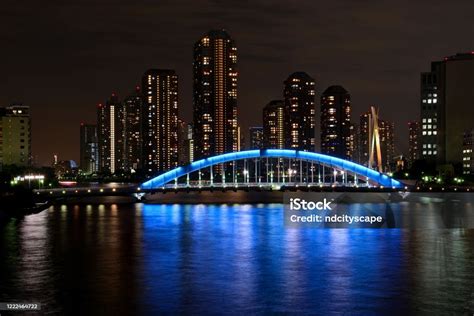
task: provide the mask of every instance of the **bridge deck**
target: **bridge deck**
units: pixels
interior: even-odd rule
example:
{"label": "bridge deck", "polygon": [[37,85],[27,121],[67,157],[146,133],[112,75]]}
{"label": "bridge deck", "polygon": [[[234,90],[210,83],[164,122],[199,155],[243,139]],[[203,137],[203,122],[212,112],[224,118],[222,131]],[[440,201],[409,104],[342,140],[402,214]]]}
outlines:
{"label": "bridge deck", "polygon": [[139,185],[121,186],[116,187],[106,186],[82,187],[57,188],[45,189],[38,189],[33,192],[38,196],[44,197],[59,198],[93,196],[124,196],[139,195],[156,192],[175,191],[201,191],[224,190],[265,190],[269,191],[280,190],[323,190],[332,189],[353,191],[351,190],[378,189],[393,190],[396,188],[388,188],[373,186],[348,184],[336,183],[299,183],[297,182],[275,183],[212,183],[209,181],[201,181],[201,183],[195,182],[190,183],[168,184],[157,188],[149,189],[141,189]]}

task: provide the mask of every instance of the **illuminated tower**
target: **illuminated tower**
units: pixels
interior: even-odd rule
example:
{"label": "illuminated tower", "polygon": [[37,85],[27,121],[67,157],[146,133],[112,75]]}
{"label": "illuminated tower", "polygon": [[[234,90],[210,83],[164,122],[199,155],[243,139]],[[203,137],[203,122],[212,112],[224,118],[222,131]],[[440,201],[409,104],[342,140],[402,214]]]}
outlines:
{"label": "illuminated tower", "polygon": [[295,149],[307,151],[315,151],[315,84],[314,79],[304,72],[295,72],[288,77],[284,83],[284,95],[286,118],[285,117],[286,126],[285,130],[286,148],[291,149]]}
{"label": "illuminated tower", "polygon": [[285,148],[285,108],[283,100],[273,100],[264,107],[263,112],[263,128],[264,148],[275,149],[281,149]]}
{"label": "illuminated tower", "polygon": [[325,90],[321,97],[321,153],[326,154],[344,159],[351,159],[352,151],[351,124],[351,105],[350,94],[341,86],[331,86]]}
{"label": "illuminated tower", "polygon": [[396,161],[394,140],[396,135],[394,134],[395,126],[394,122],[389,121],[385,120],[379,119],[379,131],[381,148],[382,158],[382,167],[384,172],[392,172],[396,166],[395,167]]}
{"label": "illuminated tower", "polygon": [[98,153],[97,127],[96,125],[95,125],[80,123],[80,168],[83,174],[88,174],[97,173],[99,164]]}
{"label": "illuminated tower", "polygon": [[152,175],[170,170],[178,165],[178,77],[174,70],[150,69],[142,76],[142,91],[144,98],[143,123],[143,140],[144,162],[144,170],[148,175]]}
{"label": "illuminated tower", "polygon": [[237,49],[234,41],[225,30],[214,30],[209,32],[194,44],[193,81],[194,122],[193,127],[194,153],[194,159],[198,159],[228,152],[237,151],[238,143],[237,118]]}
{"label": "illuminated tower", "polygon": [[134,91],[126,98],[125,98],[123,103],[124,109],[124,124],[125,146],[124,154],[125,158],[124,166],[129,170],[131,169],[136,170],[142,168],[142,158],[143,154],[142,149],[142,129],[143,101],[143,97],[140,91],[140,87],[136,87]]}
{"label": "illuminated tower", "polygon": [[124,128],[123,124],[124,112],[123,107],[115,93],[104,104],[98,104],[97,130],[99,155],[99,171],[113,174],[118,170],[123,169],[124,157]]}

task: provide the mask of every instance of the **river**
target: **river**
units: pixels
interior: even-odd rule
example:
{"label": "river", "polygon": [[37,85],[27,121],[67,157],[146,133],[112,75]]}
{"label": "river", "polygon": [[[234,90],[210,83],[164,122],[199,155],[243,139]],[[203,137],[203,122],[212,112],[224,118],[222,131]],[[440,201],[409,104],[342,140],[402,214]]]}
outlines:
{"label": "river", "polygon": [[0,302],[36,302],[41,304],[41,313],[94,315],[153,314],[164,312],[198,314],[227,314],[289,312],[324,314],[356,313],[361,314],[410,313],[472,313],[474,309],[474,230],[462,229],[311,229],[286,227],[283,220],[283,206],[279,204],[189,205],[154,205],[138,204],[98,204],[56,205],[38,214],[11,220],[0,228]]}

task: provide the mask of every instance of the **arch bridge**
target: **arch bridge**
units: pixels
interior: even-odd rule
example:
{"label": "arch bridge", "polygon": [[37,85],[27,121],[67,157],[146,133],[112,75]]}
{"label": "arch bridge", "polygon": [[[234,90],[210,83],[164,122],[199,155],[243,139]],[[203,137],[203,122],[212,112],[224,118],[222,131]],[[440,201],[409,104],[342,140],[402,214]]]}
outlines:
{"label": "arch bridge", "polygon": [[303,151],[283,149],[259,149],[229,153],[215,156],[196,161],[188,165],[175,168],[141,184],[139,189],[150,191],[157,189],[185,187],[228,187],[253,186],[277,188],[283,186],[315,185],[324,186],[367,187],[376,186],[396,189],[404,187],[402,183],[384,174],[347,160],[318,153]]}

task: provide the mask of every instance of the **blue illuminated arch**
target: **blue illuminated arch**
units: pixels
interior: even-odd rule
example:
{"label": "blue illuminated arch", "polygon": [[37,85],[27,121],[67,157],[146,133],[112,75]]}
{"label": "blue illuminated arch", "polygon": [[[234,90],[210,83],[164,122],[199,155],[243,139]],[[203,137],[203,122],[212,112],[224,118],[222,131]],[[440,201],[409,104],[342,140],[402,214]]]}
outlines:
{"label": "blue illuminated arch", "polygon": [[229,153],[216,156],[196,161],[188,165],[176,168],[160,175],[141,184],[141,189],[153,189],[161,187],[174,180],[185,175],[211,166],[244,159],[265,158],[284,158],[299,159],[325,165],[329,167],[345,170],[366,178],[382,186],[400,188],[402,187],[402,183],[388,176],[353,162],[330,156],[318,153],[302,151],[282,149],[263,149],[261,150],[252,150]]}

